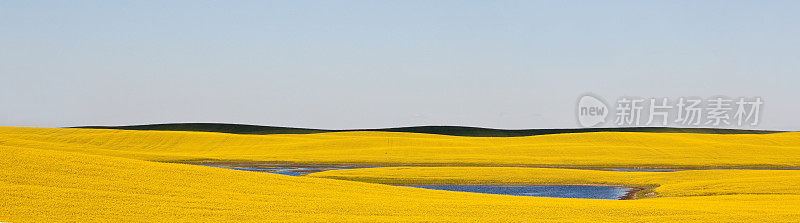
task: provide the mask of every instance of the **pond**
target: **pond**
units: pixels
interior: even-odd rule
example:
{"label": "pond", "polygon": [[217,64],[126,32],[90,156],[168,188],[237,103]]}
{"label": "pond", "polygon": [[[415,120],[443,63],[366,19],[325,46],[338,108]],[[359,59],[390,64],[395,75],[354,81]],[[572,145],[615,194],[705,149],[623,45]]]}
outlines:
{"label": "pond", "polygon": [[222,165],[202,165],[204,166],[217,167],[237,170],[272,173],[284,175],[295,176],[299,176],[316,172],[339,169],[346,169],[369,168],[369,167],[337,166],[312,167],[310,166],[302,167],[287,166],[275,167],[242,167]]}
{"label": "pond", "polygon": [[633,188],[610,186],[594,186],[572,185],[539,185],[517,186],[493,185],[401,185],[404,186],[440,190],[467,192],[492,194],[543,197],[566,198],[604,199],[614,200],[621,199],[634,189]]}
{"label": "pond", "polygon": [[612,169],[608,169],[611,171],[624,172],[675,172],[679,171],[688,170],[689,169],[656,169],[638,168],[616,168]]}
{"label": "pond", "polygon": [[[625,197],[630,193],[635,192],[633,188],[613,186],[559,185],[450,185],[396,185],[399,186],[404,186],[429,189],[466,192],[506,195],[544,197],[565,198],[604,199],[616,200]],[[293,176],[300,176],[311,173],[339,169],[353,169],[378,167],[380,166],[360,166],[328,165],[312,164],[302,165],[280,164],[250,164],[244,165],[233,163],[224,163],[220,164],[199,164],[199,165],[239,170],[269,173]],[[612,171],[634,171],[631,169],[615,169]],[[643,169],[634,169],[637,171],[654,171]]]}

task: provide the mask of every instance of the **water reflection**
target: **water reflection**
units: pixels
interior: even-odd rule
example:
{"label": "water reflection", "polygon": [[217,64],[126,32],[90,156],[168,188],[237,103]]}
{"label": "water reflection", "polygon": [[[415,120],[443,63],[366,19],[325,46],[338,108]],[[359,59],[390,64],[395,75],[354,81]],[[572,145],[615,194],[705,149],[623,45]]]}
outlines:
{"label": "water reflection", "polygon": [[519,186],[489,185],[405,185],[403,186],[440,190],[480,193],[523,196],[547,197],[566,198],[606,199],[612,199],[610,200],[620,199],[626,195],[632,188],[609,186],[588,186],[566,185],[541,185]]}

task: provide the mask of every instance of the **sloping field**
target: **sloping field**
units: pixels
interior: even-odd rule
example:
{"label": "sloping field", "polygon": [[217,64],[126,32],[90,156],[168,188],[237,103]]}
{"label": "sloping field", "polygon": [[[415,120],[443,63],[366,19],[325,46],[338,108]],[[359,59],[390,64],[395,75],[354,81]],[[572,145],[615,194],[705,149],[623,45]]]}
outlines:
{"label": "sloping field", "polygon": [[[797,175],[788,171],[767,172],[736,170],[688,171],[672,173],[620,173],[599,171],[528,168],[508,168],[507,173],[484,167],[432,168],[433,173],[442,177],[429,180],[510,183],[579,182],[634,184],[659,184],[662,197],[636,200],[599,200],[523,197],[429,190],[313,177],[296,177],[154,161],[174,161],[194,159],[318,162],[474,164],[507,165],[661,165],[799,166],[800,148],[797,132],[762,135],[725,135],[626,133],[587,133],[508,138],[459,137],[408,133],[351,132],[298,135],[245,135],[210,133],[1,127],[0,136],[0,222],[142,222],[341,221],[364,222],[389,221],[497,222],[520,221],[574,222],[689,221],[728,222],[789,222],[800,219],[800,196],[797,191]],[[374,179],[407,181],[419,177],[419,169],[378,168],[370,171]],[[349,172],[360,176],[368,172]]]}
{"label": "sloping field", "polygon": [[214,160],[277,161],[331,163],[421,164],[506,166],[511,165],[541,166],[688,167],[800,167],[800,133],[746,134],[633,133],[603,132],[547,135],[523,137],[464,137],[409,133],[373,132],[346,132],[311,134],[267,135],[245,135],[198,132],[36,128],[0,127],[0,145],[28,148],[56,150],[157,161]]}
{"label": "sloping field", "polygon": [[615,222],[650,221],[767,222],[797,220],[800,216],[800,195],[736,195],[658,198],[638,200],[595,200],[525,197],[450,192],[306,177],[294,177],[190,165],[152,162],[55,150],[32,149],[1,145],[0,153],[0,221],[21,222],[167,222],[316,221],[389,222],[406,221],[493,222],[526,221],[588,222],[592,221]]}

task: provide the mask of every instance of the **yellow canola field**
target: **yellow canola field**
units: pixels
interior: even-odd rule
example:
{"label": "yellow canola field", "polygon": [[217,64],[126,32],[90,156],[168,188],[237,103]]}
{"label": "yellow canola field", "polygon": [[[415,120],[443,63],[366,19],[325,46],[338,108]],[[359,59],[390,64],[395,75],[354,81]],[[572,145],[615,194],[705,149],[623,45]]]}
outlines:
{"label": "yellow canola field", "polygon": [[[753,172],[718,172],[726,176],[714,178],[715,173],[693,176],[637,176],[642,173],[600,176],[594,180],[623,183],[663,183],[659,198],[632,200],[600,200],[524,197],[441,191],[311,177],[295,177],[182,164],[153,162],[201,159],[317,162],[476,164],[597,165],[749,165],[799,166],[798,133],[759,135],[705,135],[683,134],[609,133],[570,134],[512,138],[477,138],[401,133],[349,132],[302,135],[240,135],[213,133],[103,130],[0,127],[0,222],[217,222],[316,221],[387,222],[410,221],[467,222],[644,222],[648,221],[763,222],[790,222],[800,220],[800,196],[793,190],[792,173],[779,171],[772,175]],[[469,166],[477,172],[440,169],[452,177],[469,174],[480,181],[489,176],[492,170]],[[575,180],[593,175],[553,170],[549,179],[554,180],[556,175],[575,175]],[[515,172],[502,179],[535,179],[529,173]],[[780,193],[761,193],[764,186]],[[721,185],[721,191],[706,190]],[[712,180],[704,185],[702,177]],[[542,169],[512,168],[538,171]],[[391,173],[390,169],[375,169]]]}
{"label": "yellow canola field", "polygon": [[514,184],[577,185],[587,184],[592,185],[612,185],[654,188],[659,197],[704,196],[717,195],[742,195],[746,194],[761,195],[800,195],[800,170],[691,170],[672,172],[624,172],[591,170],[513,167],[384,167],[378,168],[335,170],[313,173],[305,176],[389,184]]}
{"label": "yellow canola field", "polygon": [[608,132],[548,135],[524,137],[463,137],[408,133],[370,132],[349,132],[291,135],[246,135],[194,132],[144,131],[42,128],[0,127],[0,145],[130,158],[153,161],[221,160],[274,161],[334,163],[434,164],[460,165],[464,166],[477,165],[600,166],[641,166],[664,167],[689,166],[697,167],[720,166],[761,166],[800,167],[800,133],[783,133],[760,135],[732,135],[657,133],[616,133]]}
{"label": "yellow canola field", "polygon": [[51,150],[24,148],[1,145],[0,151],[0,221],[11,222],[276,222],[307,221],[332,222],[398,222],[415,221],[438,222],[601,222],[691,221],[722,222],[790,222],[800,219],[800,195],[789,194],[775,195],[733,195],[659,198],[636,200],[600,200],[528,197],[480,194],[431,190],[308,177],[295,177],[182,164],[150,162],[124,158]]}

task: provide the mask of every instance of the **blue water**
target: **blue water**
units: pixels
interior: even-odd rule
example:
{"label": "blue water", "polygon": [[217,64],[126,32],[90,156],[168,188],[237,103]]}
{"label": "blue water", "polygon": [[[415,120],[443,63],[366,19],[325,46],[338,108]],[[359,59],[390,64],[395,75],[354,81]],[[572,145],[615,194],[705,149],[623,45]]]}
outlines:
{"label": "blue water", "polygon": [[626,172],[673,172],[682,171],[682,169],[641,169],[621,168],[617,168],[615,169],[611,169],[611,171]]}
{"label": "blue water", "polygon": [[273,168],[267,171],[261,171],[264,172],[278,174],[293,176],[299,176],[316,172],[339,169],[347,169],[368,168],[366,167],[305,167],[303,168]]}
{"label": "blue water", "polygon": [[271,167],[267,168],[253,167],[235,167],[219,165],[203,165],[206,166],[217,167],[238,170],[247,171],[262,172],[293,176],[299,176],[311,173],[324,171],[338,169],[349,169],[366,168],[370,167]]}
{"label": "blue water", "polygon": [[[625,196],[632,188],[607,186],[574,186],[568,185],[550,186],[540,185],[518,186],[484,185],[403,185],[405,186],[430,189],[491,194],[542,197],[569,198],[604,199],[615,200]],[[215,167],[246,171],[262,172],[294,176],[299,176],[315,172],[338,169],[372,168],[370,167],[281,167],[236,167],[221,165],[204,165]]]}
{"label": "blue water", "polygon": [[440,190],[480,193],[506,195],[544,197],[567,198],[602,199],[616,200],[624,196],[632,188],[607,186],[571,186],[567,185],[553,186],[536,185],[534,186],[512,186],[490,185],[405,185],[403,186]]}

